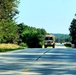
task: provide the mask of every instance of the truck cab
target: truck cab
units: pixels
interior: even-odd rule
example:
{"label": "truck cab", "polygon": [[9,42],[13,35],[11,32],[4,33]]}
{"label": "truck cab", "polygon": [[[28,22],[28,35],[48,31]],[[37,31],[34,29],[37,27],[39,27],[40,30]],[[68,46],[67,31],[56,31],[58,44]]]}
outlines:
{"label": "truck cab", "polygon": [[53,35],[45,35],[44,40],[44,48],[48,48],[46,47],[49,46],[55,48],[55,36]]}

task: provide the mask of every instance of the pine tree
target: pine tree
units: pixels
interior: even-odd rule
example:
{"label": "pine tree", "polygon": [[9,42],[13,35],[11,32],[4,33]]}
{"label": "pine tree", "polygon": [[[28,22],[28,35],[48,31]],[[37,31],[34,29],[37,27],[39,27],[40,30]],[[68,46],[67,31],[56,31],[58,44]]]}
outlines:
{"label": "pine tree", "polygon": [[72,43],[76,45],[76,21],[75,17],[72,21],[69,29],[71,38],[72,38]]}
{"label": "pine tree", "polygon": [[13,43],[17,42],[18,33],[17,32],[17,26],[15,20],[16,17],[15,16],[19,13],[17,9],[19,2],[19,0],[0,0],[0,43]]}

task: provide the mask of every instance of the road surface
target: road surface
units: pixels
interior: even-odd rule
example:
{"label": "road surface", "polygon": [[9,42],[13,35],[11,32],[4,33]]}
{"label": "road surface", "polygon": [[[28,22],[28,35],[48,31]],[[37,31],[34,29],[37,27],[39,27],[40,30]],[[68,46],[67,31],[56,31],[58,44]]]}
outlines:
{"label": "road surface", "polygon": [[44,49],[40,48],[30,48],[28,49],[15,51],[4,53],[0,53],[0,75],[76,75],[76,49],[68,48],[70,49],[62,48],[42,48]]}

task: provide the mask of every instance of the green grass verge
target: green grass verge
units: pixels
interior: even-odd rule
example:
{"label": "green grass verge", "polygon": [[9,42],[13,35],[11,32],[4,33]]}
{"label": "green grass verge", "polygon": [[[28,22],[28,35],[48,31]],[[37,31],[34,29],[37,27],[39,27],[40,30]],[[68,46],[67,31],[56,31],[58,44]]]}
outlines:
{"label": "green grass verge", "polygon": [[18,50],[19,48],[15,49],[0,49],[0,52],[5,52],[9,51]]}

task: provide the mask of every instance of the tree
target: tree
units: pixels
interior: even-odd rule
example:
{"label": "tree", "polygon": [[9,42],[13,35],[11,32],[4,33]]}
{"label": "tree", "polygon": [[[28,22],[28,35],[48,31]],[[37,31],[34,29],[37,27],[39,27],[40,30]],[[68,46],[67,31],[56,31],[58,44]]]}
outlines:
{"label": "tree", "polygon": [[16,16],[15,18],[16,14],[18,14],[19,13],[17,9],[19,2],[19,0],[0,0],[0,43],[16,43],[18,38],[18,34],[17,30],[18,31],[16,22],[15,21],[15,20]]}
{"label": "tree", "polygon": [[72,43],[76,45],[76,21],[75,17],[72,21],[69,29],[71,38],[72,38]]}
{"label": "tree", "polygon": [[16,15],[17,14],[19,13],[17,9],[19,2],[19,0],[0,0],[0,20],[4,19],[5,20],[10,20],[11,19],[12,20]]}
{"label": "tree", "polygon": [[10,22],[6,21],[3,21],[5,22],[0,22],[0,43],[17,43],[18,39],[18,28],[15,22],[13,21],[8,21]]}
{"label": "tree", "polygon": [[20,35],[19,36],[20,38],[19,43],[21,43],[22,42],[27,44],[29,46],[27,47],[36,48],[41,47],[43,44],[43,37],[46,33],[47,32],[43,29],[32,27],[26,25],[22,23],[18,25],[18,31]]}
{"label": "tree", "polygon": [[55,36],[55,42],[62,43],[67,42],[71,42],[71,38],[70,35],[66,34],[61,34],[55,33],[57,34],[51,34]]}

